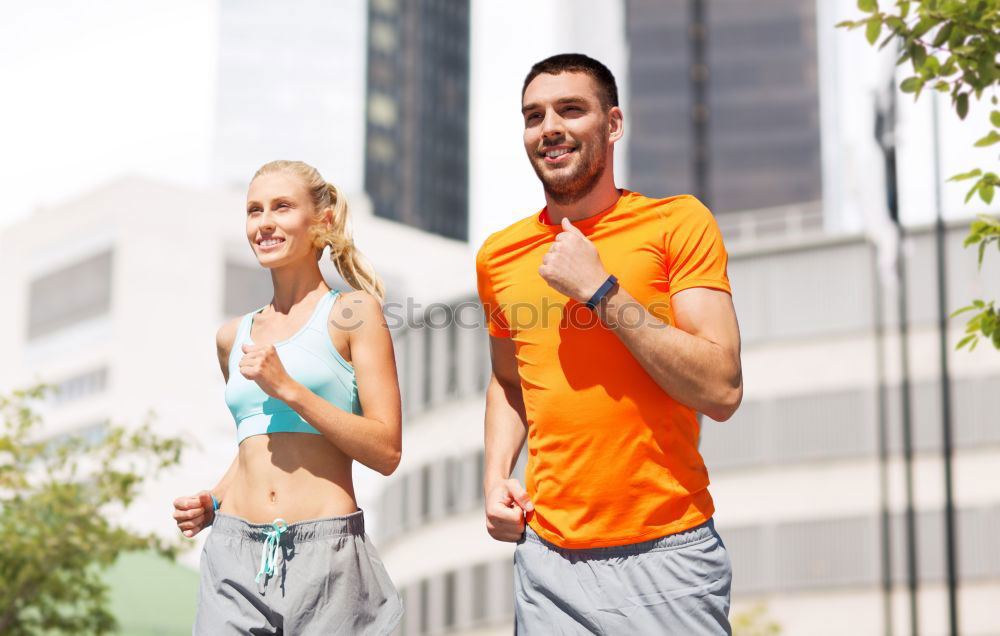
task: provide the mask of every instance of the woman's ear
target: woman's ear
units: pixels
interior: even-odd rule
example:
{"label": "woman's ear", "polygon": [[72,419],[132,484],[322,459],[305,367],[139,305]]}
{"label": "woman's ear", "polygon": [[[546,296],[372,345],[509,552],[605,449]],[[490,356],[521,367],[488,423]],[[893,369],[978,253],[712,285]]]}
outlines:
{"label": "woman's ear", "polygon": [[332,230],[333,224],[333,207],[328,207],[323,210],[321,217],[321,222],[325,225],[327,230]]}

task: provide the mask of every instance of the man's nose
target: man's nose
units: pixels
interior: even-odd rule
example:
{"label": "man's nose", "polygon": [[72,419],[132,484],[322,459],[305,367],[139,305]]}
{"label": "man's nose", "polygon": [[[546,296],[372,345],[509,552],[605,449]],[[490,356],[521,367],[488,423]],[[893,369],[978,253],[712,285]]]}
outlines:
{"label": "man's nose", "polygon": [[553,110],[546,113],[542,123],[541,130],[543,139],[549,139],[555,137],[562,136],[564,133],[562,118],[557,115]]}

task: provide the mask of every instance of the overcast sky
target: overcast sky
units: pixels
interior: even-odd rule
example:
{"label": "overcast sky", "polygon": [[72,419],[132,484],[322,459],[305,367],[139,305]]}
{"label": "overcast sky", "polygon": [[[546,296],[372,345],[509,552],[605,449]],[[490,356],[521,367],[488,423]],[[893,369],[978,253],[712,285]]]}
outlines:
{"label": "overcast sky", "polygon": [[209,175],[216,55],[216,3],[210,0],[103,0],[99,2],[34,0],[29,3],[6,3],[0,29],[0,228],[27,214],[36,207],[58,203],[123,174],[142,174],[180,183],[205,183]]}

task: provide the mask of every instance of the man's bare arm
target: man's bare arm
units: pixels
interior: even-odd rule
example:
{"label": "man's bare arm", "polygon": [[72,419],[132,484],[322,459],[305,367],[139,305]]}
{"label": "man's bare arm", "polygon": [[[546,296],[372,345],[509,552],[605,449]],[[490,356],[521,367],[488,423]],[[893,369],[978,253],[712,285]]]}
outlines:
{"label": "man's bare arm", "polygon": [[705,288],[692,288],[678,292],[672,299],[676,326],[667,325],[654,316],[623,288],[616,286],[599,304],[597,310],[602,320],[628,348],[632,355],[665,392],[676,400],[718,421],[730,418],[741,402],[743,389],[740,355],[740,338],[737,320],[730,295],[722,291]]}
{"label": "man's bare arm", "polygon": [[488,492],[499,483],[509,478],[526,438],[527,425],[513,342],[508,339],[490,337],[492,372],[486,395],[485,434],[485,460],[484,491]]}
{"label": "man's bare arm", "polygon": [[[621,286],[616,286],[602,299],[597,308],[603,323],[612,328],[634,357],[665,392],[676,400],[718,421],[726,420],[734,413],[742,398],[742,382],[739,331],[730,295],[722,291],[696,287],[679,291],[672,298],[675,326],[665,324],[653,315]],[[591,298],[609,276],[593,243],[565,217],[562,221],[563,231],[557,234],[539,269],[539,274],[555,290],[582,303]]]}
{"label": "man's bare arm", "polygon": [[486,395],[485,434],[484,490],[488,532],[496,539],[506,541],[515,541],[523,534],[524,522],[524,512],[530,512],[533,508],[522,485],[510,477],[527,435],[527,423],[517,366],[514,343],[509,339],[490,337],[492,372]]}

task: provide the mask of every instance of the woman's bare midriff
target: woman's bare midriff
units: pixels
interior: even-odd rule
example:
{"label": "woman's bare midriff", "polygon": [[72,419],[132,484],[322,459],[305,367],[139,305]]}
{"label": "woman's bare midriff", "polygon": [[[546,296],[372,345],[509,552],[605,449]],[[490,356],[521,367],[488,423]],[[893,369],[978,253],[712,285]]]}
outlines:
{"label": "woman's bare midriff", "polygon": [[352,460],[320,435],[292,432],[256,435],[246,438],[239,446],[237,470],[227,490],[219,511],[257,523],[271,523],[278,517],[290,523],[313,519],[350,514],[357,510],[352,478]]}

